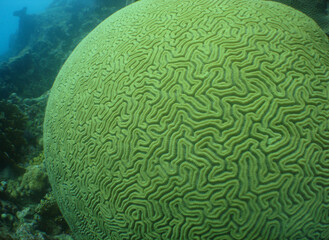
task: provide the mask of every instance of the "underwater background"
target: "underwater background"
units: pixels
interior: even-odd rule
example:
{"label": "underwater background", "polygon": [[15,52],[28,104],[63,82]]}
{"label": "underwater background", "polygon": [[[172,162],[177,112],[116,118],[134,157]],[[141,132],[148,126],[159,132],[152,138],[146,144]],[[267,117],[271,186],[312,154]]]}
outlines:
{"label": "underwater background", "polygon": [[[43,145],[43,124],[44,114],[50,89],[62,65],[79,42],[93,29],[108,16],[135,1],[117,0],[90,0],[8,1],[0,0],[0,30],[2,34],[0,41],[0,240],[21,239],[72,239],[70,230],[59,210],[52,194],[44,164]],[[328,1],[318,1],[317,10],[310,13],[326,33],[328,33],[328,16],[327,7]],[[302,8],[306,12],[310,9],[306,3]],[[314,1],[304,1],[314,5]],[[287,4],[292,1],[281,0]]]}
{"label": "underwater background", "polygon": [[15,12],[19,9],[28,8],[28,14],[38,14],[44,11],[49,4],[50,4],[52,0],[32,1],[34,0],[20,0],[14,1],[4,0],[0,2],[0,30],[1,34],[0,43],[0,55],[4,55],[8,51],[10,39],[10,36],[15,33],[18,27],[19,23],[19,18],[16,16],[14,16],[14,12]]}

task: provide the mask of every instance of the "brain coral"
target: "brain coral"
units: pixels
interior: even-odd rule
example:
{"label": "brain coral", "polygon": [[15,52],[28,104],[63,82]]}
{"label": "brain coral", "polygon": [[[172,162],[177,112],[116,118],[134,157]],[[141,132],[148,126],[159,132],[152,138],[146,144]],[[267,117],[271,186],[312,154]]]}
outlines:
{"label": "brain coral", "polygon": [[236,239],[329,239],[329,40],[314,21],[302,13],[278,2],[253,0],[142,0],[119,11],[103,22],[82,41],[64,64],[52,88],[46,112],[44,133],[46,164],[51,184],[61,210],[77,239],[151,239],[221,240]]}

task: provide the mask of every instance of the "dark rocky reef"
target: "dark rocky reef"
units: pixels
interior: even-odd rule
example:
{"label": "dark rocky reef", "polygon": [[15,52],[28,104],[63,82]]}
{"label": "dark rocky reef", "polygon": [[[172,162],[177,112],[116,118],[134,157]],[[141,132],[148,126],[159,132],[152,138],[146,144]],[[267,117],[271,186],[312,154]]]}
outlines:
{"label": "dark rocky reef", "polygon": [[325,33],[329,36],[329,0],[273,0],[290,6],[304,13],[310,17],[322,28]]}
{"label": "dark rocky reef", "polygon": [[22,167],[19,167],[18,163],[23,159],[23,151],[27,146],[27,142],[24,136],[25,131],[27,123],[27,117],[16,105],[4,100],[0,101],[0,159],[1,157],[0,166],[0,170],[2,173],[7,167],[10,173],[14,172],[19,173],[24,172]]}
{"label": "dark rocky reef", "polygon": [[42,129],[44,114],[48,96],[48,92],[37,98],[24,98],[19,97],[14,93],[11,94],[8,99],[0,100],[0,155],[1,159],[0,166],[0,177],[3,175],[10,176],[14,176],[17,174],[22,174],[26,165],[26,162],[37,155],[42,151],[42,135],[43,131]]}

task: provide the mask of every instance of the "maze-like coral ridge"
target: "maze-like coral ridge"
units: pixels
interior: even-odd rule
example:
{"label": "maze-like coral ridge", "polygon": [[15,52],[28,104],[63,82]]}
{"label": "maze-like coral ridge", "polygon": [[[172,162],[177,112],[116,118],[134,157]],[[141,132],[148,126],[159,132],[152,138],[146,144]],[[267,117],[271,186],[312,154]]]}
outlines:
{"label": "maze-like coral ridge", "polygon": [[314,22],[301,13],[276,2],[252,0],[142,0],[116,13],[107,19],[81,42],[60,71],[49,98],[45,121],[45,154],[50,180],[59,205],[77,239],[207,239],[211,240],[238,239],[328,239],[329,233],[329,47],[328,40]]}

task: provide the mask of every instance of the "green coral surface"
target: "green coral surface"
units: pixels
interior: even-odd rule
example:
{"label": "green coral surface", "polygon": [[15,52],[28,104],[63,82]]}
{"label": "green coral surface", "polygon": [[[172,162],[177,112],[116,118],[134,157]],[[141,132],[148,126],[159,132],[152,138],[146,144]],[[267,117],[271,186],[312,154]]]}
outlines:
{"label": "green coral surface", "polygon": [[80,43],[61,69],[50,94],[45,118],[44,135],[46,164],[51,184],[60,209],[78,240],[112,239],[175,239],[243,240],[268,239],[329,239],[329,39],[312,19],[298,11],[277,2],[254,0],[143,0],[130,5],[106,19]]}

